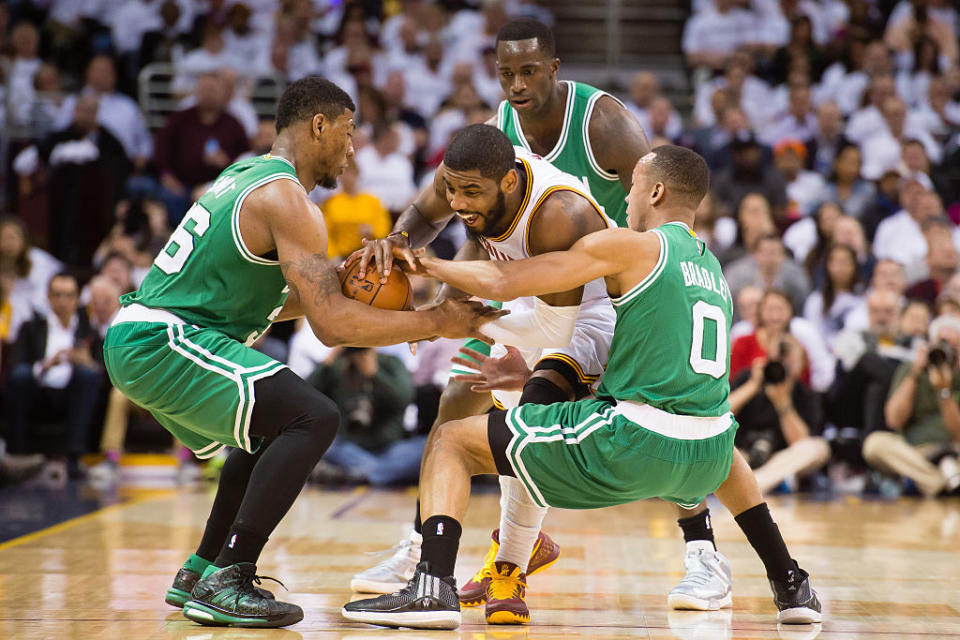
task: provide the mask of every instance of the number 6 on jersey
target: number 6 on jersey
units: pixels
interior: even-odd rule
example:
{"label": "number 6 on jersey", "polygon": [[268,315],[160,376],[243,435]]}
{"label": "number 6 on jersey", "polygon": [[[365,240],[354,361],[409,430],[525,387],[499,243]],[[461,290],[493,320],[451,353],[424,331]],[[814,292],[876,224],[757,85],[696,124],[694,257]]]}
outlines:
{"label": "number 6 on jersey", "polygon": [[[189,210],[180,224],[172,234],[167,244],[160,252],[156,258],[154,264],[165,273],[169,275],[180,271],[194,248],[194,236],[201,238],[210,226],[210,214],[205,208],[198,204],[194,204]],[[171,251],[175,245],[175,250]]]}

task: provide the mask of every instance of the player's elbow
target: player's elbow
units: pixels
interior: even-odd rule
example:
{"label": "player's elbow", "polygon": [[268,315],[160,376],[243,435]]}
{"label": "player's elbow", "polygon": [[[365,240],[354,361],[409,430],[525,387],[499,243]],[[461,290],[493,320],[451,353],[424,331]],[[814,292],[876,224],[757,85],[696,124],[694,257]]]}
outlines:
{"label": "player's elbow", "polygon": [[347,323],[340,322],[333,318],[328,318],[321,322],[317,322],[311,321],[310,324],[314,334],[325,346],[332,347],[347,346],[350,342],[350,334]]}

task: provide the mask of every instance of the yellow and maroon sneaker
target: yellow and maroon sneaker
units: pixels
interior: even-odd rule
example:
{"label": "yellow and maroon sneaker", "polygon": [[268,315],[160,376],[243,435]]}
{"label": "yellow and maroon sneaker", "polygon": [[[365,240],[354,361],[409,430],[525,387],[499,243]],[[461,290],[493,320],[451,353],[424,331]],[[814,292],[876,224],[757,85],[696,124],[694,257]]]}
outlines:
{"label": "yellow and maroon sneaker", "polygon": [[495,562],[488,585],[486,597],[486,620],[488,624],[512,624],[516,625],[528,623],[530,619],[529,610],[525,602],[526,576],[517,565],[507,562]]}
{"label": "yellow and maroon sneaker", "polygon": [[[486,601],[487,588],[491,578],[499,547],[499,529],[494,529],[491,535],[492,541],[491,546],[484,558],[483,565],[474,575],[457,593],[462,607],[470,607],[483,605]],[[558,560],[560,553],[560,546],[546,534],[540,531],[529,560],[526,575],[532,575],[548,568]]]}

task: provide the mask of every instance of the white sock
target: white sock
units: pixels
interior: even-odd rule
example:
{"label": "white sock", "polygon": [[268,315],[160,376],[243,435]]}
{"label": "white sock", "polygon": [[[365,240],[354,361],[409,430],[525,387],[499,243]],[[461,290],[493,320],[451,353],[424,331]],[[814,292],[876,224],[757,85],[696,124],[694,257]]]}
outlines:
{"label": "white sock", "polygon": [[548,508],[538,506],[532,501],[520,480],[507,476],[500,476],[501,492],[501,513],[499,537],[499,549],[495,560],[510,562],[516,565],[526,572],[528,563]]}

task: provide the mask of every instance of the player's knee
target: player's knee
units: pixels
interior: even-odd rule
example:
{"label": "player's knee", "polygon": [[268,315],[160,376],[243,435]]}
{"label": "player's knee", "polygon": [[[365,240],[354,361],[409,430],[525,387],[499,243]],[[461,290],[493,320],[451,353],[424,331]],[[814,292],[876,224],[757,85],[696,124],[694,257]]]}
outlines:
{"label": "player's knee", "polygon": [[439,426],[429,444],[429,455],[450,459],[459,459],[473,476],[482,473],[488,473],[486,459],[489,455],[489,450],[486,444],[485,429],[480,425],[485,416],[474,416],[466,419],[450,421]]}
{"label": "player's knee", "polygon": [[561,374],[556,371],[546,370],[537,370],[525,384],[519,402],[521,404],[537,404],[544,405],[568,401],[574,399],[574,391]]}
{"label": "player's knee", "polygon": [[309,400],[305,415],[305,421],[309,427],[311,445],[320,456],[329,448],[337,433],[340,422],[340,413],[334,402],[322,394],[318,393]]}

